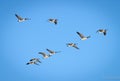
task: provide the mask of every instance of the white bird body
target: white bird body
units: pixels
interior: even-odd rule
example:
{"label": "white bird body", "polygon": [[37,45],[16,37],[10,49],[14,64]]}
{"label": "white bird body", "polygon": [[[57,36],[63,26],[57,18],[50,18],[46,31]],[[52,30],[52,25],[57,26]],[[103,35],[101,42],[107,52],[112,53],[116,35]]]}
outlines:
{"label": "white bird body", "polygon": [[84,37],[86,38],[82,38],[81,40],[86,40],[88,38]]}

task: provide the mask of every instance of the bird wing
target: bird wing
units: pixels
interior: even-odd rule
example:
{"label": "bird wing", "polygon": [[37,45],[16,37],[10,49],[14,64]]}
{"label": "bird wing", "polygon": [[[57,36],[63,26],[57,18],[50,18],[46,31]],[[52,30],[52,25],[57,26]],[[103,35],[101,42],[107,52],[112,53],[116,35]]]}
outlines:
{"label": "bird wing", "polygon": [[34,59],[36,58],[32,58],[32,59],[29,60],[31,61],[36,60]]}
{"label": "bird wing", "polygon": [[27,65],[35,63],[31,61],[27,63],[25,64]]}
{"label": "bird wing", "polygon": [[47,19],[51,22],[54,20],[52,19]]}
{"label": "bird wing", "polygon": [[43,55],[45,58],[46,54],[43,52],[39,52],[39,54]]}
{"label": "bird wing", "polygon": [[76,33],[82,38],[86,37],[82,34],[78,32]]}
{"label": "bird wing", "polygon": [[14,15],[20,20],[24,19],[16,14]]}
{"label": "bird wing", "polygon": [[104,34],[105,35],[106,35],[106,31],[102,33]]}
{"label": "bird wing", "polygon": [[40,65],[36,62],[35,62],[32,64],[38,65]]}
{"label": "bird wing", "polygon": [[95,32],[98,33],[100,31],[98,30]]}
{"label": "bird wing", "polygon": [[42,62],[37,58],[36,61],[40,63]]}
{"label": "bird wing", "polygon": [[29,62],[25,64],[27,65],[31,64],[29,63]]}
{"label": "bird wing", "polygon": [[45,49],[49,52],[52,53],[53,53],[55,52],[49,49]]}
{"label": "bird wing", "polygon": [[79,49],[76,45],[72,46],[77,49]]}
{"label": "bird wing", "polygon": [[33,58],[31,59],[29,60],[31,61],[41,62],[40,63],[42,62],[38,59],[40,58]]}
{"label": "bird wing", "polygon": [[56,18],[54,22],[56,26],[57,23],[57,19]]}
{"label": "bird wing", "polygon": [[65,44],[68,46],[72,44],[70,43]]}

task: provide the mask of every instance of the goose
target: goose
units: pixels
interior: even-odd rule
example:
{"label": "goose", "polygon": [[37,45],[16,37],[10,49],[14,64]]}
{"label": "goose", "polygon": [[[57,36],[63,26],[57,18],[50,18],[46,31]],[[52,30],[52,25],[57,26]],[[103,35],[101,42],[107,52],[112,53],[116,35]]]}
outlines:
{"label": "goose", "polygon": [[67,43],[67,45],[66,43],[67,47],[73,47],[77,49],[79,49],[75,43]]}
{"label": "goose", "polygon": [[96,31],[99,33],[103,33],[104,36],[106,36],[107,29],[100,29]]}
{"label": "goose", "polygon": [[55,24],[56,26],[58,22],[58,20],[56,19],[48,19],[49,21],[50,22]]}
{"label": "goose", "polygon": [[53,55],[60,52],[61,51],[54,51],[49,49],[45,49],[51,54],[49,55]]}
{"label": "goose", "polygon": [[38,63],[34,61],[29,61],[31,62],[26,63],[26,65],[32,64],[39,65]]}
{"label": "goose", "polygon": [[18,22],[22,22],[27,20],[31,20],[28,18],[23,18],[20,16],[16,14],[15,13],[16,18],[17,16]]}
{"label": "goose", "polygon": [[84,35],[79,32],[75,32],[80,36],[81,40],[85,40],[91,37],[92,36],[89,36],[85,37]]}
{"label": "goose", "polygon": [[41,63],[42,62],[38,59],[40,58],[33,58],[29,60],[32,61],[33,61]]}
{"label": "goose", "polygon": [[47,53],[41,52],[39,52],[37,53],[43,55],[44,60],[45,59],[50,57],[50,55],[45,54]]}

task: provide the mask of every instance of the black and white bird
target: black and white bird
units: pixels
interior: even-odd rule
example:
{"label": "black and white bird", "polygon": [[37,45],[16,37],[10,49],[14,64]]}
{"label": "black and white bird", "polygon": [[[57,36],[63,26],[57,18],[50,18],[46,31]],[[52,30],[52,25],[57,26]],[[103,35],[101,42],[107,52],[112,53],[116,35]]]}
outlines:
{"label": "black and white bird", "polygon": [[49,49],[45,49],[51,54],[49,55],[53,55],[60,52],[62,51],[54,51]]}
{"label": "black and white bird", "polygon": [[25,64],[27,65],[32,64],[39,65],[36,61],[31,61],[27,63]]}
{"label": "black and white bird", "polygon": [[33,58],[31,59],[30,60],[30,61],[34,61],[37,62],[42,63],[39,58]]}
{"label": "black and white bird", "polygon": [[28,18],[23,18],[20,16],[16,14],[15,13],[16,18],[17,16],[18,22],[22,22],[27,20],[31,20]]}
{"label": "black and white bird", "polygon": [[67,43],[67,45],[66,43],[67,47],[73,47],[77,49],[79,49],[75,43]]}
{"label": "black and white bird", "polygon": [[38,52],[39,55],[40,53],[43,57],[45,59],[50,57],[51,56],[43,52]]}
{"label": "black and white bird", "polygon": [[55,24],[56,26],[58,22],[58,20],[56,19],[48,19],[49,21],[50,22]]}
{"label": "black and white bird", "polygon": [[79,32],[75,32],[80,36],[81,40],[85,40],[91,37],[92,36],[85,36]]}
{"label": "black and white bird", "polygon": [[103,33],[104,37],[105,35],[106,37],[107,29],[100,29],[96,31],[99,33]]}

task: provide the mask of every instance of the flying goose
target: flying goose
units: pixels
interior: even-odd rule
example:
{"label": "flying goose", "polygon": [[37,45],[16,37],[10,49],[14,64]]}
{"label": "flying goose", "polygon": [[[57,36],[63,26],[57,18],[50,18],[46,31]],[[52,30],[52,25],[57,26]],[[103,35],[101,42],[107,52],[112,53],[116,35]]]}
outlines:
{"label": "flying goose", "polygon": [[50,55],[45,54],[47,53],[42,52],[38,52],[39,55],[40,53],[43,57],[45,59],[50,57]]}
{"label": "flying goose", "polygon": [[79,49],[75,43],[67,43],[67,45],[66,43],[67,47],[73,47],[77,49]]}
{"label": "flying goose", "polygon": [[89,36],[85,37],[84,35],[79,32],[75,32],[80,36],[81,40],[85,40],[91,37]]}
{"label": "flying goose", "polygon": [[18,22],[22,22],[27,20],[31,20],[28,18],[23,18],[20,16],[16,14],[15,13],[16,18],[17,16]]}
{"label": "flying goose", "polygon": [[27,63],[25,64],[27,65],[32,64],[39,65],[36,61],[31,61]]}
{"label": "flying goose", "polygon": [[55,24],[56,26],[58,22],[58,20],[56,19],[48,19],[49,21],[50,22]]}
{"label": "flying goose", "polygon": [[99,33],[103,33],[104,37],[106,35],[107,29],[100,29],[96,31]]}
{"label": "flying goose", "polygon": [[61,51],[54,51],[49,49],[45,49],[51,54],[49,55],[53,55],[60,52]]}
{"label": "flying goose", "polygon": [[38,59],[40,58],[33,58],[29,60],[32,61],[33,61],[41,63],[42,62]]}

